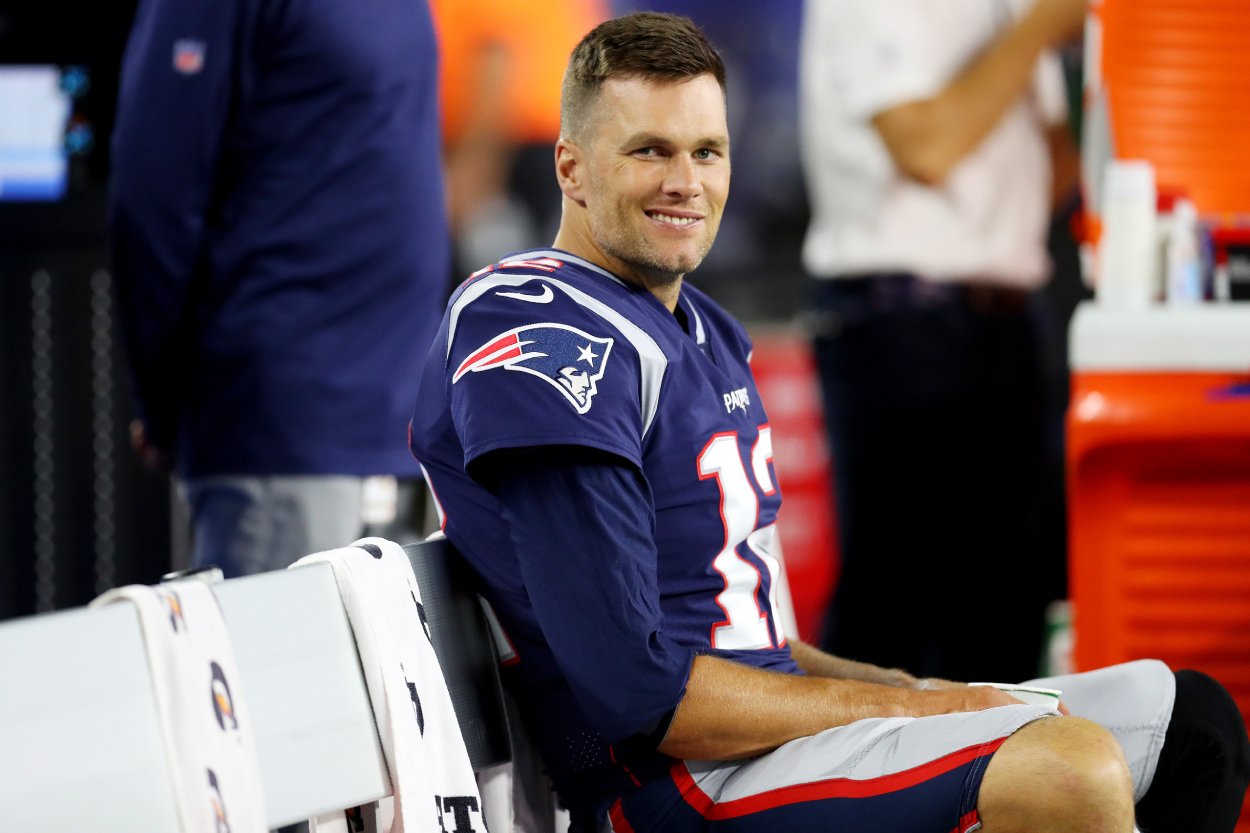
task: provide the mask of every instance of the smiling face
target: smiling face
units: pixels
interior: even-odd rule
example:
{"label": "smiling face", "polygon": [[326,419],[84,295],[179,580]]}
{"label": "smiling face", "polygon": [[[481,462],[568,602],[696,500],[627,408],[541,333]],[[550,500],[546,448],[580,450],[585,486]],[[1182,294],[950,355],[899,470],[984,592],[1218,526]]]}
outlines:
{"label": "smiling face", "polygon": [[730,174],[729,141],[723,90],[713,75],[706,74],[676,81],[651,80],[636,76],[608,79],[603,83],[586,125],[578,137],[561,139],[556,148],[557,175],[565,197],[564,214],[556,245],[652,290],[667,304],[666,293],[675,301],[681,276],[699,266],[714,241],[728,193]]}

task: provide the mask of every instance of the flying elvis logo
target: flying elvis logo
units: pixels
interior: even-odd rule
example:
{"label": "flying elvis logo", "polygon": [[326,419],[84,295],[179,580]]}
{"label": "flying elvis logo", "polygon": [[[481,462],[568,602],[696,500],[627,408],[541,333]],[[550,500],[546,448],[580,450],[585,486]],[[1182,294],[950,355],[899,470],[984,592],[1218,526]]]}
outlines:
{"label": "flying elvis logo", "polygon": [[588,413],[597,390],[597,382],[603,377],[613,339],[596,337],[570,326],[556,323],[542,323],[512,329],[496,336],[471,353],[458,367],[452,379],[453,385],[466,374],[499,368],[527,373],[544,380],[561,392],[579,414]]}

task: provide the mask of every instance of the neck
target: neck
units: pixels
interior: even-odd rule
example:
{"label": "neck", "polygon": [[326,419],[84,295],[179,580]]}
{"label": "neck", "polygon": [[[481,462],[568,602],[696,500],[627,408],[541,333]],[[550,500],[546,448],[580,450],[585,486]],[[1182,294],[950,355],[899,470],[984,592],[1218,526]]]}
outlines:
{"label": "neck", "polygon": [[655,296],[670,312],[675,311],[683,280],[683,275],[658,274],[650,270],[642,269],[604,251],[594,240],[587,229],[569,223],[567,211],[554,240],[554,247],[569,252],[612,273],[627,282],[645,289]]}
{"label": "neck", "polygon": [[675,312],[683,281],[683,276],[679,276],[663,283],[649,285],[643,284],[671,313]]}

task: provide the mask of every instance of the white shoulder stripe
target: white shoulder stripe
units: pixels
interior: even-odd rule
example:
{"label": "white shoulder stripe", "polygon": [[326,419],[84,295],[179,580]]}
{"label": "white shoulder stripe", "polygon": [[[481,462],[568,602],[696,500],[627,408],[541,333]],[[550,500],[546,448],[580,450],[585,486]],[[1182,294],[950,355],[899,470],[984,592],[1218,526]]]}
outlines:
{"label": "white shoulder stripe", "polygon": [[[667,366],[667,359],[653,338],[610,306],[564,282],[544,275],[511,275],[496,273],[487,275],[470,284],[450,309],[446,360],[450,357],[451,346],[454,342],[458,319],[465,307],[492,290],[501,287],[517,287],[535,280],[548,284],[562,291],[577,303],[598,315],[613,326],[633,346],[640,358],[641,417],[644,437],[649,430],[657,412],[660,392]],[[572,259],[564,253],[552,253],[553,257]]]}
{"label": "white shoulder stripe", "polygon": [[698,312],[693,303],[688,303],[689,309],[694,318],[695,330],[695,339],[697,344],[702,345],[706,342],[706,334],[702,320]]}

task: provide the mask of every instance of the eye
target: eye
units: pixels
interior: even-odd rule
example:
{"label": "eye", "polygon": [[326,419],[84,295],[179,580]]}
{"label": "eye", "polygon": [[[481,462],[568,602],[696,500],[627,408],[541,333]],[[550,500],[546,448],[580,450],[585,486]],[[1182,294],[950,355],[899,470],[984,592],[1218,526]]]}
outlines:
{"label": "eye", "polygon": [[694,152],[694,158],[701,161],[706,161],[713,160],[719,157],[719,153],[711,148],[702,148]]}
{"label": "eye", "polygon": [[659,152],[658,148],[651,146],[639,148],[632,152],[634,155],[648,158],[658,156]]}

